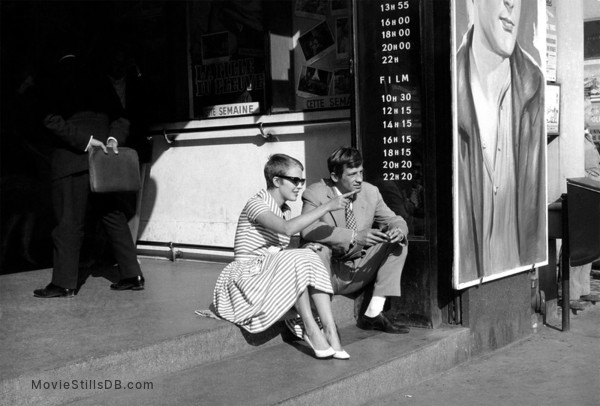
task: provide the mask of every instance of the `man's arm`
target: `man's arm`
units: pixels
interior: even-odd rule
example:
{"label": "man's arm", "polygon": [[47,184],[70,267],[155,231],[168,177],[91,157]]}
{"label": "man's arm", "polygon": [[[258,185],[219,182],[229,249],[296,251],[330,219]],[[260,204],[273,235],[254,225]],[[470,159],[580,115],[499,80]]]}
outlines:
{"label": "man's arm", "polygon": [[82,152],[86,150],[90,141],[91,134],[81,131],[78,127],[71,124],[64,120],[63,116],[56,114],[48,114],[43,120],[44,126],[54,134],[58,138],[65,143],[73,148]]}
{"label": "man's arm", "polygon": [[[327,221],[325,217],[331,214],[327,214],[301,231],[301,236],[304,240],[312,242],[319,242],[332,248],[332,250],[346,252],[349,248],[353,235],[353,231],[349,229],[333,226],[333,220]],[[302,198],[303,202],[302,214],[309,212],[325,202],[320,200],[318,196],[311,188],[307,188],[303,194]]]}

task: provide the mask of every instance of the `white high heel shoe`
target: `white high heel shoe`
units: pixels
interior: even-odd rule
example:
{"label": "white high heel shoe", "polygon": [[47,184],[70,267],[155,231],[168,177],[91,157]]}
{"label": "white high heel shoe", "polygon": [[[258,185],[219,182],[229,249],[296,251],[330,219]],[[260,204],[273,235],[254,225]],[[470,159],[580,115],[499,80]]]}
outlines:
{"label": "white high heel shoe", "polygon": [[313,351],[315,355],[315,357],[321,359],[330,358],[336,354],[336,351],[331,347],[325,350],[317,350],[312,344],[312,343],[308,337],[308,335],[304,334],[303,339]]}
{"label": "white high heel shoe", "polygon": [[335,351],[335,353],[333,356],[333,358],[343,360],[348,360],[350,357],[350,355],[343,349],[339,351]]}

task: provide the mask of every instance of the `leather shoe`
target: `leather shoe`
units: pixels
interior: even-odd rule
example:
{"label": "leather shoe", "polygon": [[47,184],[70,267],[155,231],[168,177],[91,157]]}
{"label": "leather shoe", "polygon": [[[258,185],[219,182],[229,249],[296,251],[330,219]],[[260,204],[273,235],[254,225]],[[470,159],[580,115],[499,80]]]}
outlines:
{"label": "leather shoe", "polygon": [[584,304],[582,302],[575,300],[573,300],[569,302],[569,306],[571,310],[576,310],[574,311],[580,310],[584,310],[585,308]]}
{"label": "leather shoe", "polygon": [[580,296],[580,301],[599,302],[600,302],[600,295],[594,294],[587,294],[589,295],[584,295]]}
{"label": "leather shoe", "polygon": [[137,277],[126,278],[121,280],[117,283],[111,284],[110,287],[113,290],[143,290],[144,288],[145,280],[143,276],[135,276]]}
{"label": "leather shoe", "polygon": [[70,298],[77,294],[77,289],[73,289],[63,288],[52,283],[49,283],[46,287],[42,289],[38,289],[34,290],[34,297],[46,298],[65,297]]}
{"label": "leather shoe", "polygon": [[397,324],[391,321],[387,318],[382,311],[380,314],[374,317],[369,317],[365,315],[360,316],[357,322],[357,327],[358,327],[364,330],[379,330],[387,333],[398,334],[402,334],[409,333],[409,327],[405,325]]}

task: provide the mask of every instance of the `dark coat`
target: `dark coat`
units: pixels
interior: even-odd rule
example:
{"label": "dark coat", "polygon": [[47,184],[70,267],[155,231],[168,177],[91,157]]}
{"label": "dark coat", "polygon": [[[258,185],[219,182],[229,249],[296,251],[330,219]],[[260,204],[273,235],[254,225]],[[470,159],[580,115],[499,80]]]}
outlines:
{"label": "dark coat", "polygon": [[124,113],[117,96],[107,78],[87,66],[76,57],[67,57],[60,61],[54,72],[48,77],[45,89],[45,109],[43,123],[53,136],[53,150],[51,160],[52,179],[56,179],[79,172],[88,170],[88,158],[85,150],[91,135],[106,144],[109,137],[114,137],[120,145],[124,143],[129,133],[129,121],[124,118]]}

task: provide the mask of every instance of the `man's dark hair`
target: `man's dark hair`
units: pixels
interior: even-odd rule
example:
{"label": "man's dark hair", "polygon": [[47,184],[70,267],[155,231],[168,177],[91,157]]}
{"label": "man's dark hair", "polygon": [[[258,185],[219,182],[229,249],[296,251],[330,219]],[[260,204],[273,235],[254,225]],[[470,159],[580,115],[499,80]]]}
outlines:
{"label": "man's dark hair", "polygon": [[271,189],[275,187],[273,181],[273,177],[280,175],[285,175],[285,173],[290,167],[297,166],[302,170],[305,170],[301,162],[294,158],[285,154],[274,154],[269,157],[268,161],[265,165],[264,170],[264,174],[267,185],[267,189]]}
{"label": "man's dark hair", "polygon": [[355,168],[360,166],[363,162],[362,157],[358,149],[351,147],[340,147],[331,153],[327,161],[328,169],[330,173],[334,173],[338,176],[342,175],[345,167],[350,168]]}

